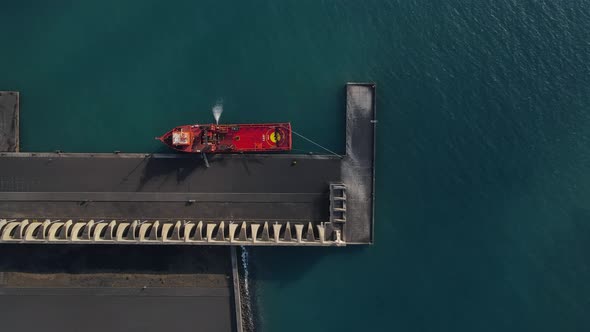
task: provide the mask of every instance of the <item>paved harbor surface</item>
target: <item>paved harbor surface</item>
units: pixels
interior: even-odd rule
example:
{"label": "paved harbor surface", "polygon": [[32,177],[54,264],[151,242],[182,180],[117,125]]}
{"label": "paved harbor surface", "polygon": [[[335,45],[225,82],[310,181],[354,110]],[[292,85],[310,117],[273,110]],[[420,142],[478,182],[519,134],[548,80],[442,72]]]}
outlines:
{"label": "paved harbor surface", "polygon": [[125,218],[148,219],[159,218],[178,219],[257,220],[326,221],[328,216],[328,200],[327,183],[339,179],[340,161],[334,158],[278,155],[274,156],[238,155],[218,156],[209,158],[210,167],[206,168],[199,156],[164,155],[68,154],[13,154],[2,157],[3,172],[0,176],[0,207],[6,217],[81,218]]}
{"label": "paved harbor surface", "polygon": [[228,248],[190,247],[114,246],[61,246],[53,247],[30,245],[0,245],[0,319],[3,329],[10,331],[140,331],[146,332],[167,330],[178,331],[191,330],[214,331],[235,331],[231,279],[231,268]]}

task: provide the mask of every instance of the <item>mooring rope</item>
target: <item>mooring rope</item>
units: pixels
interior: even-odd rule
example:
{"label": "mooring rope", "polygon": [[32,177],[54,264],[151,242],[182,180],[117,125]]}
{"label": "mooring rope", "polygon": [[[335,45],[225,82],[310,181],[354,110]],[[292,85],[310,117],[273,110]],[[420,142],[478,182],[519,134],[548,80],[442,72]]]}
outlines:
{"label": "mooring rope", "polygon": [[315,145],[332,154],[339,157],[343,157],[343,156],[336,153],[321,145],[308,138],[303,135],[298,133],[295,131],[291,129],[291,132],[300,137]]}

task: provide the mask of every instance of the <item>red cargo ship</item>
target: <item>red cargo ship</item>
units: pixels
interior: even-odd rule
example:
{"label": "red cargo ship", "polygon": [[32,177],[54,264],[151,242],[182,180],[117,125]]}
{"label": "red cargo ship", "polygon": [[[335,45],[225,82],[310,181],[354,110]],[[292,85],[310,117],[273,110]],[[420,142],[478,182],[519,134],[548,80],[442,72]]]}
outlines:
{"label": "red cargo ship", "polygon": [[289,151],[292,147],[292,132],[290,123],[268,123],[264,124],[205,124],[185,125],[176,127],[162,136],[156,138],[171,148],[181,152],[194,153],[228,153],[251,152],[268,152]]}

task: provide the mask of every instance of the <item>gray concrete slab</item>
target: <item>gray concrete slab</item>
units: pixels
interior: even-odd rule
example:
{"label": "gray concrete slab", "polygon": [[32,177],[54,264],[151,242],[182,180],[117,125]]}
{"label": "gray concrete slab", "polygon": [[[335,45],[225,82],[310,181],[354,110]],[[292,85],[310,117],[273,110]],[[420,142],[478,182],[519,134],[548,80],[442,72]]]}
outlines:
{"label": "gray concrete slab", "polygon": [[345,241],[350,244],[359,243],[364,244],[373,242],[374,212],[374,171],[376,120],[375,85],[371,83],[349,83],[347,87],[346,156],[342,163],[342,181],[346,186],[346,192],[347,220],[344,231]]}
{"label": "gray concrete slab", "polygon": [[19,93],[12,91],[0,91],[0,151],[15,152],[19,152]]}

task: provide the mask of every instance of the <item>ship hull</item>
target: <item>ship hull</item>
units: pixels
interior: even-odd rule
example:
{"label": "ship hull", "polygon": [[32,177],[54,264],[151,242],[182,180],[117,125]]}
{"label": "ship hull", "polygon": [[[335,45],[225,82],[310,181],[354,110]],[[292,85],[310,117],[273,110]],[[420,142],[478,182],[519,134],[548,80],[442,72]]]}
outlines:
{"label": "ship hull", "polygon": [[186,153],[214,153],[279,152],[290,151],[292,148],[292,132],[290,123],[266,123],[262,124],[225,124],[221,125],[213,124],[203,124],[185,125],[176,127],[161,136],[156,138],[166,145],[175,150]]}

